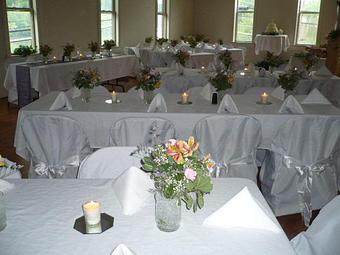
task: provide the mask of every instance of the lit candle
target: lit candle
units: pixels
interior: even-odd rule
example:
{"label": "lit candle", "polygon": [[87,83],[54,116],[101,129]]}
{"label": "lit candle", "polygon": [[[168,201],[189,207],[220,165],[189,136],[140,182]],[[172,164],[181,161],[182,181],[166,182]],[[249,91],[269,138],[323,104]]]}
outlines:
{"label": "lit candle", "polygon": [[241,77],[242,76],[245,76],[245,72],[240,72]]}
{"label": "lit candle", "polygon": [[268,95],[265,91],[262,95],[261,93],[261,102],[262,104],[266,104],[268,101]]}
{"label": "lit candle", "polygon": [[83,56],[83,54],[81,52],[79,55],[79,58],[82,58]]}
{"label": "lit candle", "polygon": [[84,203],[83,206],[82,205],[86,225],[96,225],[100,223],[101,217],[101,206],[99,202],[94,201],[91,201]]}
{"label": "lit candle", "polygon": [[244,71],[247,72],[248,70],[247,66],[246,68],[245,66]]}
{"label": "lit candle", "polygon": [[187,104],[188,103],[188,99],[189,97],[188,93],[184,92],[181,96],[181,100],[182,104]]}
{"label": "lit candle", "polygon": [[56,61],[56,56],[53,56],[53,61]]}
{"label": "lit candle", "polygon": [[111,95],[112,97],[112,101],[114,104],[117,100],[117,93],[114,91],[113,90]]}
{"label": "lit candle", "polygon": [[202,66],[201,68],[201,72],[203,72],[204,74],[205,70],[205,66]]}

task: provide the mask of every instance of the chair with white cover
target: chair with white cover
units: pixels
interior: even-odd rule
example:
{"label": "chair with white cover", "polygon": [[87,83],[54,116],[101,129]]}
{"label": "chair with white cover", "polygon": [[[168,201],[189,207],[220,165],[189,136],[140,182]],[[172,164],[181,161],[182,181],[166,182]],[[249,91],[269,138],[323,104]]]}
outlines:
{"label": "chair with white cover", "polygon": [[140,158],[130,155],[138,148],[134,147],[108,147],[96,151],[83,160],[80,166],[77,178],[86,179],[97,179],[116,178],[124,171],[133,166],[140,168],[141,167]]}
{"label": "chair with white cover", "polygon": [[325,117],[302,117],[289,119],[278,131],[271,144],[270,151],[267,155],[261,171],[262,191],[267,201],[273,210],[276,216],[291,214],[301,212],[307,227],[311,217],[312,209],[320,209],[334,197],[337,195],[337,179],[336,168],[333,156],[339,142],[340,134],[340,120],[335,118]]}
{"label": "chair with white cover", "polygon": [[76,178],[80,163],[86,156],[92,152],[88,139],[83,130],[76,121],[68,117],[51,115],[32,115],[24,118],[22,125],[22,129],[30,162],[29,178]]}
{"label": "chair with white cover", "polygon": [[261,139],[261,127],[259,122],[255,119],[249,116],[228,114],[229,115],[215,115],[204,118],[197,123],[194,129],[193,134],[194,136],[200,144],[200,153],[205,155],[210,153],[213,160],[217,163],[217,167],[211,175],[215,177],[238,177],[251,179],[256,183],[258,169],[256,165],[256,161],[255,157],[256,151]]}
{"label": "chair with white cover", "polygon": [[116,121],[111,128],[110,132],[111,138],[111,144],[115,146],[137,146],[141,145],[148,146],[152,146],[159,143],[164,142],[170,139],[175,138],[176,134],[174,124],[170,121],[162,118],[156,117],[128,117]]}
{"label": "chair with white cover", "polygon": [[292,245],[298,255],[332,255],[339,254],[340,248],[339,235],[340,237],[340,196],[337,196],[323,208],[322,208],[320,212],[306,232],[301,233],[291,240]]}

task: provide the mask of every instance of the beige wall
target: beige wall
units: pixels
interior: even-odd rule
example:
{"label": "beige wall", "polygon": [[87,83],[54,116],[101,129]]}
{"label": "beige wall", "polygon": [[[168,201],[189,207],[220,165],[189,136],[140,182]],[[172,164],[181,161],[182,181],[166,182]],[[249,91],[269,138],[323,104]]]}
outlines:
{"label": "beige wall", "polygon": [[170,11],[169,24],[170,28],[169,29],[170,34],[169,35],[170,39],[178,39],[180,36],[185,35],[193,34],[194,14],[193,12],[194,8],[194,1],[196,0],[170,0]]}

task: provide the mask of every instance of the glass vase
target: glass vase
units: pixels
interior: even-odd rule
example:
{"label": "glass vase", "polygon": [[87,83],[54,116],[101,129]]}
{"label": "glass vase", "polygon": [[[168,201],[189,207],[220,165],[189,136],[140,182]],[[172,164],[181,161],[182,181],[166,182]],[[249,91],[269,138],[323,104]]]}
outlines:
{"label": "glass vase", "polygon": [[81,98],[83,102],[88,103],[90,101],[91,95],[91,89],[87,88],[81,88]]}
{"label": "glass vase", "polygon": [[2,231],[6,226],[6,211],[4,197],[4,193],[0,192],[0,231]]}
{"label": "glass vase", "polygon": [[160,192],[156,192],[155,195],[155,218],[157,226],[161,231],[168,232],[173,232],[177,230],[180,226],[181,216],[181,206],[179,203],[177,198],[169,199],[165,198]]}
{"label": "glass vase", "polygon": [[225,90],[221,90],[217,91],[218,98],[218,102],[221,102],[223,98],[228,92],[230,90],[227,89]]}
{"label": "glass vase", "polygon": [[294,96],[295,96],[295,91],[293,90],[285,90],[284,95],[285,100],[287,97],[291,95]]}
{"label": "glass vase", "polygon": [[154,95],[153,91],[143,91],[144,95],[144,100],[146,104],[150,104],[153,99]]}

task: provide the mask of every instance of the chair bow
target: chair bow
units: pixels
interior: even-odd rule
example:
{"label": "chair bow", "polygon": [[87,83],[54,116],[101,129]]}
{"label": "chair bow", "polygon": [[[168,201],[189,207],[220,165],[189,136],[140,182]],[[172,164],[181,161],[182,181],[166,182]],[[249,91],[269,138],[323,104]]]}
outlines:
{"label": "chair bow", "polygon": [[216,169],[213,170],[211,174],[214,175],[213,172],[215,172],[215,176],[213,177],[227,177],[229,173],[229,168],[233,166],[248,165],[249,165],[253,164],[254,160],[252,155],[248,155],[241,158],[239,158],[233,159],[227,162],[223,161],[223,163],[217,163],[216,165]]}
{"label": "chair bow", "polygon": [[34,165],[35,167],[35,172],[40,176],[48,176],[49,179],[57,178],[58,177],[62,177],[65,173],[68,167],[78,167],[80,163],[80,160],[79,155],[75,155],[77,156],[72,156],[65,160],[55,165],[50,165],[47,163],[39,160],[35,158],[34,157],[33,162],[38,162]]}
{"label": "chair bow", "polygon": [[336,174],[333,168],[328,167],[332,165],[332,158],[328,158],[320,160],[313,164],[309,165],[305,165],[301,162],[293,157],[287,156],[283,156],[283,162],[286,167],[290,169],[294,168],[298,172],[299,176],[298,180],[297,189],[300,201],[301,213],[304,220],[304,224],[309,227],[310,220],[312,216],[312,203],[311,194],[312,188],[313,174],[321,175],[327,168],[330,168],[336,181]]}

